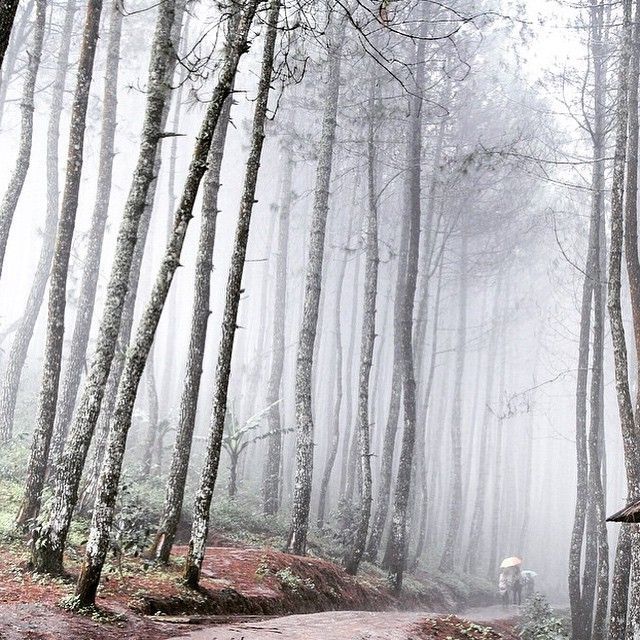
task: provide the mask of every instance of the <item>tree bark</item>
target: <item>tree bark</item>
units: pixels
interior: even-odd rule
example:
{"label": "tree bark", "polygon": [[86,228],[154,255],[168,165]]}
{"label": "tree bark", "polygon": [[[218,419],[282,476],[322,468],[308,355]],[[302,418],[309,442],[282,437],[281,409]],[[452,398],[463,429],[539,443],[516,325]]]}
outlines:
{"label": "tree bark", "polygon": [[[210,506],[216,481],[227,407],[227,398],[233,348],[247,246],[263,143],[269,93],[272,74],[280,4],[280,0],[271,0],[267,21],[267,28],[251,136],[250,154],[248,158],[225,298],[225,304],[214,387],[214,396],[209,435],[199,488],[195,500],[193,521],[184,575],[186,584],[194,588],[198,585],[208,532]],[[245,7],[241,21],[246,21],[249,14],[254,15],[258,1],[252,0]],[[246,40],[248,24],[242,28]]]}
{"label": "tree bark", "polygon": [[[424,467],[422,471],[421,504],[419,520],[419,530],[415,553],[414,565],[417,565],[423,554],[427,539],[429,500],[433,498],[433,490],[429,481],[430,466],[436,468],[434,451],[429,451],[430,434],[426,423],[423,432],[423,440],[420,444],[430,455],[425,457]],[[431,406],[431,396],[435,374],[436,361],[438,356],[440,304],[442,291],[443,253],[441,251],[438,266],[438,274],[435,300],[433,306],[433,322],[429,371],[424,391],[423,408],[422,413],[423,419],[431,424],[430,416]]]}
{"label": "tree bark", "polygon": [[401,591],[406,562],[407,546],[406,534],[407,526],[407,514],[412,472],[416,425],[416,386],[414,364],[413,335],[413,316],[419,259],[421,211],[422,98],[421,92],[424,86],[424,64],[425,40],[420,40],[416,46],[417,82],[418,89],[412,100],[412,109],[407,144],[409,177],[407,210],[406,215],[410,218],[409,247],[407,260],[401,323],[401,352],[403,395],[404,425],[403,437],[394,495],[394,504],[389,541],[389,579],[395,592]]}
{"label": "tree bark", "polygon": [[492,316],[492,324],[488,347],[487,372],[484,407],[485,407],[478,452],[479,464],[475,498],[470,528],[470,539],[467,551],[466,565],[470,574],[477,575],[480,561],[484,548],[484,518],[487,507],[487,494],[489,475],[489,464],[482,462],[487,460],[489,440],[489,429],[494,417],[489,407],[494,399],[494,384],[496,364],[498,332],[500,326],[501,308],[503,303],[502,292],[503,276],[501,272],[498,278]]}
{"label": "tree bark", "polygon": [[[215,129],[227,97],[230,93],[240,58],[247,48],[248,34],[259,0],[248,0],[244,5],[239,23],[231,46],[225,55],[214,91],[201,127],[164,257],[156,278],[151,296],[140,321],[134,341],[127,353],[99,481],[89,537],[82,569],[76,587],[75,595],[80,606],[89,606],[94,603],[102,569],[107,553],[127,438],[130,427],[134,402],[147,357],[152,344],[172,280],[179,263],[181,252],[200,184],[205,171]],[[252,154],[255,170],[249,201],[253,205],[259,157],[259,152],[257,157]],[[266,97],[261,94],[258,103],[263,125],[266,112]],[[263,137],[263,127],[260,127],[260,149]],[[271,43],[271,63],[273,56],[273,43]],[[267,94],[271,75],[267,79]]]}
{"label": "tree bark", "polygon": [[462,231],[460,261],[459,313],[457,330],[456,361],[451,423],[451,454],[452,460],[451,467],[450,490],[449,521],[444,550],[440,564],[440,570],[445,573],[453,570],[459,543],[459,532],[461,524],[463,507],[462,494],[462,389],[466,352],[467,313],[468,249],[468,241],[466,231],[463,226]]}
{"label": "tree bark", "polygon": [[65,185],[57,231],[49,288],[47,331],[41,389],[39,397],[34,434],[28,466],[25,493],[16,521],[18,526],[23,527],[34,519],[38,514],[47,465],[55,415],[64,335],[64,322],[68,268],[75,225],[83,158],[83,152],[86,117],[102,8],[102,0],[88,0],[87,9],[71,117]]}
{"label": "tree bark", "polygon": [[352,575],[356,574],[365,551],[372,503],[372,482],[370,448],[370,433],[369,396],[370,376],[373,360],[376,331],[376,305],[378,282],[378,218],[377,201],[378,197],[375,172],[376,154],[376,91],[374,77],[371,81],[369,100],[369,118],[367,152],[368,170],[368,188],[369,204],[366,225],[366,257],[361,338],[358,395],[358,438],[361,474],[360,493],[360,501],[356,534],[351,554],[346,565],[346,571]]}
{"label": "tree bark", "polygon": [[181,515],[194,429],[203,365],[208,321],[210,314],[210,289],[213,251],[215,242],[221,169],[233,98],[231,94],[227,99],[217,125],[209,155],[208,168],[203,185],[202,220],[196,262],[194,288],[195,293],[192,314],[190,341],[188,349],[186,373],[181,398],[178,426],[165,493],[164,510],[151,553],[162,562],[168,561]]}
{"label": "tree bark", "polygon": [[25,181],[30,164],[33,134],[34,95],[37,76],[42,54],[46,17],[46,0],[36,0],[36,16],[33,30],[31,47],[28,53],[28,61],[21,99],[21,122],[20,141],[16,162],[0,207],[0,278],[11,225]]}
{"label": "tree bark", "polygon": [[159,426],[159,408],[157,386],[155,371],[155,350],[152,343],[147,359],[145,371],[146,375],[145,383],[147,394],[147,415],[148,419],[147,430],[142,457],[142,464],[141,475],[142,479],[148,479],[151,473],[154,453]]}
{"label": "tree bark", "polygon": [[69,437],[54,478],[54,496],[48,521],[40,528],[38,543],[32,552],[32,563],[40,572],[57,573],[62,572],[62,557],[87,453],[98,417],[118,338],[122,313],[128,289],[131,265],[137,241],[138,229],[144,211],[149,188],[154,179],[154,168],[156,153],[162,134],[163,118],[172,75],[174,55],[172,32],[176,14],[184,7],[183,0],[177,3],[164,3],[160,5],[150,60],[147,99],[139,153],[116,244],[115,257],[107,289],[106,299],[95,352]]}
{"label": "tree bark", "polygon": [[494,584],[497,577],[498,569],[498,555],[501,548],[500,539],[503,528],[502,517],[502,490],[504,482],[503,457],[503,431],[505,417],[501,405],[504,398],[504,390],[506,370],[506,351],[507,347],[505,335],[506,323],[506,312],[503,311],[501,325],[501,352],[499,368],[498,399],[496,417],[496,428],[494,446],[494,454],[492,490],[490,541],[488,553],[487,579]]}
{"label": "tree bark", "polygon": [[68,357],[66,363],[56,415],[52,448],[52,460],[54,464],[59,460],[72,416],[85,363],[88,343],[94,310],[104,234],[110,203],[117,120],[117,95],[122,23],[122,15],[116,3],[112,1],[109,16],[109,35],[103,93],[101,133],[97,184],[93,211],[88,236],[88,241],[78,299],[76,319]]}
{"label": "tree bark", "polygon": [[[320,486],[318,501],[318,513],[317,524],[319,529],[324,528],[325,520],[327,499],[331,477],[338,451],[340,439],[340,422],[343,399],[343,367],[342,312],[342,300],[344,281],[348,259],[346,254],[340,262],[336,279],[336,291],[337,297],[333,311],[336,355],[335,366],[335,394],[333,400],[333,410],[331,418],[331,434],[324,465]],[[352,213],[349,217],[346,239],[347,250],[351,239],[353,221]],[[345,439],[348,443],[348,437],[346,432]]]}
{"label": "tree bark", "polygon": [[410,225],[409,218],[405,215],[402,221],[398,251],[398,262],[396,276],[393,327],[394,331],[394,354],[393,358],[390,400],[383,440],[376,506],[367,548],[367,559],[372,562],[376,562],[388,514],[391,497],[392,477],[395,447],[399,420],[402,396],[402,366],[401,362],[402,354],[401,350],[402,334],[402,307],[404,303],[404,289]]}
{"label": "tree bark", "polygon": [[272,357],[265,401],[266,406],[270,407],[267,417],[268,430],[271,434],[268,440],[268,451],[263,476],[263,510],[266,515],[276,514],[280,507],[280,486],[282,439],[281,409],[280,405],[281,389],[285,352],[285,329],[287,294],[287,273],[290,215],[293,195],[292,184],[295,165],[290,141],[286,141],[283,149],[285,160],[282,202],[279,210],[277,259],[275,279],[275,291],[273,301]]}
{"label": "tree bark", "polygon": [[44,297],[54,252],[59,203],[59,164],[58,160],[59,132],[68,67],[69,52],[76,5],[75,0],[69,0],[66,7],[64,23],[61,31],[55,77],[49,109],[50,115],[47,132],[46,172],[47,178],[47,201],[45,223],[40,254],[24,313],[18,324],[10,349],[7,366],[0,390],[0,441],[7,441],[12,436],[15,410],[21,377],[31,340]]}
{"label": "tree bark", "polygon": [[[626,257],[632,308],[636,352],[640,353],[640,267],[637,250],[637,186],[635,173],[637,169],[637,144],[629,147],[629,161],[636,169],[630,177],[632,181],[627,197],[627,206],[625,211],[625,166],[627,162],[627,151],[629,116],[630,57],[633,46],[632,11],[632,0],[625,0],[622,50],[620,58],[616,115],[616,136],[611,193],[611,231],[607,304],[612,336],[617,399],[624,450],[628,495],[630,501],[640,499],[638,432],[635,422],[629,382],[627,351],[621,304],[621,270],[623,243],[626,242]],[[628,576],[619,575],[619,571],[628,570],[630,563],[623,555],[631,552],[627,544],[626,532],[619,538],[614,571],[609,633],[610,640],[624,637],[627,617],[632,618],[632,613],[628,609],[628,598],[635,599],[627,590],[617,588],[626,584],[633,590],[637,592]],[[626,630],[631,633],[637,630],[630,627]]]}
{"label": "tree bark", "polygon": [[337,119],[337,112],[340,90],[341,55],[345,29],[345,20],[339,17],[340,23],[335,27],[334,38],[328,45],[329,63],[329,73],[325,99],[321,138],[319,144],[315,191],[310,233],[308,262],[306,270],[304,300],[296,363],[295,386],[296,440],[296,466],[291,523],[287,548],[293,554],[304,555],[306,551],[312,482],[314,446],[313,438],[312,387],[312,374],[322,279],[325,234],[329,205],[329,197]]}

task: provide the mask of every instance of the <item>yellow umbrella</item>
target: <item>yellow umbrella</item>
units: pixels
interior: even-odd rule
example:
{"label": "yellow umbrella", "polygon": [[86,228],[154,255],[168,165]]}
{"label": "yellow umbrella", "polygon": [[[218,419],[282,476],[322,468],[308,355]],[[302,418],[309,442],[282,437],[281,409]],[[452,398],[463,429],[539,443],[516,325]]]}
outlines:
{"label": "yellow umbrella", "polygon": [[515,557],[510,557],[503,560],[500,566],[500,568],[507,568],[517,566],[522,564],[522,560],[520,558],[513,556]]}

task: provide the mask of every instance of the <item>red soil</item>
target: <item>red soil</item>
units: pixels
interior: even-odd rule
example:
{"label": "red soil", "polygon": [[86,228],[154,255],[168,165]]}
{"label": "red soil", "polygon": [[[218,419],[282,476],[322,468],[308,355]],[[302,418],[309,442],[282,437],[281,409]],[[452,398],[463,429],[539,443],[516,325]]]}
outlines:
{"label": "red soil", "polygon": [[427,619],[415,625],[415,632],[420,640],[451,640],[455,639],[478,640],[519,640],[520,636],[515,631],[513,621],[502,620],[489,622],[475,623],[453,616]]}
{"label": "red soil", "polygon": [[[226,547],[214,547],[207,550],[199,593],[185,588],[181,582],[183,548],[176,548],[176,561],[167,567],[155,568],[140,559],[127,559],[120,570],[113,568],[105,572],[98,596],[99,611],[90,616],[69,613],[59,606],[61,599],[73,593],[74,579],[79,569],[77,559],[67,559],[70,578],[53,580],[32,574],[26,568],[26,555],[7,549],[0,552],[0,639],[86,640],[131,639],[160,640],[181,635],[193,629],[193,625],[169,622],[172,615],[276,615],[334,610],[382,610],[396,608],[401,604],[390,593],[382,580],[373,576],[353,578],[333,563],[319,559],[293,556],[271,549],[242,549]],[[426,601],[418,609],[434,610]],[[511,640],[515,635],[492,636]]]}

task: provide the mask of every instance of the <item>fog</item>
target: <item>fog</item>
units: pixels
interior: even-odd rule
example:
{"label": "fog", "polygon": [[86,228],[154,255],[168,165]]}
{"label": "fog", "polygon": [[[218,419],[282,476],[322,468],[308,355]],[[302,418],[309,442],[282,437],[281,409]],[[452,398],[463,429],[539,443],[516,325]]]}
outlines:
{"label": "fog", "polygon": [[[536,587],[557,605],[569,604],[568,580],[577,495],[576,431],[597,439],[587,465],[605,489],[602,505],[588,486],[586,537],[597,529],[596,502],[607,516],[628,504],[627,480],[609,314],[607,273],[594,276],[593,264],[608,265],[616,132],[620,121],[619,79],[625,56],[622,5],[504,0],[429,2],[284,2],[280,9],[266,124],[239,299],[226,404],[227,418],[212,503],[228,500],[232,447],[240,447],[234,500],[291,522],[294,550],[312,553],[322,502],[324,528],[347,557],[356,541],[363,500],[363,455],[371,465],[371,515],[365,527],[365,559],[380,562],[400,516],[406,519],[402,569],[475,574],[497,585],[501,559],[514,555],[537,574]],[[77,394],[78,403],[95,360],[121,224],[136,167],[147,110],[151,48],[160,4],[132,1],[103,6],[87,111],[79,195],[67,274],[59,390],[65,375],[78,308],[99,175],[105,95],[117,96],[113,170],[90,336]],[[238,28],[238,10],[249,2],[189,2],[183,17],[164,130],[147,207],[151,214],[135,297],[129,360],[162,263],[202,122],[225,68],[226,34]],[[120,480],[149,503],[149,545],[158,527],[181,415],[194,310],[194,282],[203,215],[202,185],[160,319],[135,397]],[[206,341],[180,535],[186,541],[221,398],[220,355],[231,282],[228,276],[234,253],[268,20],[268,3],[259,3],[236,77],[218,192]],[[75,2],[47,1],[42,55],[36,78],[30,163],[12,220],[0,278],[0,384],[6,384],[15,334],[22,321],[44,242],[48,193],[47,142],[65,14]],[[51,304],[48,290],[41,303],[21,375],[11,433],[3,433],[0,477],[25,485],[39,412],[51,378],[43,374]],[[7,191],[25,134],[21,120],[37,1],[20,2],[2,70],[0,193]],[[58,143],[59,210],[65,188],[65,167],[86,9],[79,2],[73,23]],[[359,422],[367,266],[377,266],[372,368],[368,380],[368,454],[363,454]],[[310,481],[309,540],[295,550],[305,475],[300,468],[305,420],[301,354],[311,353],[312,456],[304,461]],[[318,235],[324,172],[329,187],[315,338],[303,345]],[[637,385],[632,296],[623,257],[621,294],[632,399]],[[117,87],[104,87],[112,11],[123,13]],[[56,459],[74,429],[52,433],[42,505],[55,497]],[[89,472],[100,468],[102,452],[95,433],[84,471],[81,513],[95,516]],[[413,356],[415,446],[407,442],[407,352]],[[266,465],[276,455],[276,510],[264,507]],[[578,362],[585,289],[588,293],[587,364]],[[275,407],[268,388],[280,347],[284,356]],[[592,22],[600,19],[601,71],[594,74]],[[368,545],[386,493],[387,502],[377,554]],[[611,579],[620,524],[606,524]],[[604,328],[602,383],[598,390],[597,335],[598,317]],[[399,506],[401,466],[409,468],[406,514]],[[398,431],[387,447],[391,475],[384,477],[385,434],[395,419]],[[321,489],[334,433],[339,434],[324,499]],[[377,217],[377,263],[368,253],[373,209]],[[414,297],[406,293],[412,270],[412,243],[418,248]],[[585,537],[582,563],[602,562]],[[590,226],[595,218],[601,232],[590,259]],[[335,141],[329,133],[331,99],[337,99]],[[595,150],[596,127],[602,128],[601,158]],[[288,214],[288,236],[281,240],[285,208]],[[580,367],[588,377],[580,400]],[[401,323],[410,297],[409,328]],[[118,412],[113,413],[110,429],[118,431]],[[631,121],[627,153],[634,151]],[[579,403],[588,407],[581,427]],[[127,354],[119,344],[114,362]]]}

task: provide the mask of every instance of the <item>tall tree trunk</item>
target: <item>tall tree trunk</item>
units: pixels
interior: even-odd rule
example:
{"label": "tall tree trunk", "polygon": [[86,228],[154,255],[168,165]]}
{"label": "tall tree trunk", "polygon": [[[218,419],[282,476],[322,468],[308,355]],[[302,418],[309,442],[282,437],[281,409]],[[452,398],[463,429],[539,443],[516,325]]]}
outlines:
{"label": "tall tree trunk", "polygon": [[130,270],[135,249],[140,221],[146,208],[146,198],[154,178],[154,168],[157,149],[163,134],[163,116],[170,87],[175,57],[172,41],[172,34],[175,18],[184,9],[184,1],[160,4],[150,59],[146,106],[139,154],[116,243],[115,258],[107,288],[106,299],[95,352],[69,437],[55,475],[53,500],[48,521],[40,528],[38,543],[32,551],[32,562],[39,571],[59,574],[62,570],[62,557],[87,453],[98,417],[116,346],[120,328],[120,323],[129,285]]}
{"label": "tall tree trunk", "polygon": [[321,138],[319,143],[316,179],[309,245],[309,253],[305,281],[304,302],[296,363],[295,386],[295,407],[297,432],[296,443],[296,466],[291,524],[287,549],[295,554],[302,555],[306,553],[308,527],[312,483],[314,446],[313,440],[312,387],[312,374],[322,279],[325,234],[329,205],[329,197],[337,119],[337,112],[340,89],[341,56],[345,30],[345,19],[340,17],[332,41],[328,43],[329,72],[323,117]]}
{"label": "tall tree trunk", "polygon": [[[126,353],[129,346],[133,329],[135,311],[146,246],[154,208],[162,162],[162,146],[156,145],[152,173],[154,177],[149,186],[143,211],[138,221],[137,238],[129,267],[129,278],[123,306],[120,313],[120,323],[116,345],[99,409],[99,413],[94,430],[97,432],[89,471],[86,482],[79,501],[81,507],[94,502],[111,419],[114,410],[119,384],[124,370]],[[175,14],[171,32],[171,42],[174,52],[178,46],[182,25],[185,5],[181,3]],[[165,100],[159,126],[160,131],[164,131],[169,114],[170,100]],[[174,54],[170,59],[166,77],[173,77],[177,59]],[[60,425],[66,429],[68,425]]]}
{"label": "tall tree trunk", "polygon": [[60,216],[58,224],[49,291],[47,331],[41,389],[38,404],[34,434],[28,466],[25,493],[17,518],[17,524],[22,527],[34,519],[38,514],[47,465],[56,409],[64,333],[64,322],[68,268],[75,225],[82,166],[86,117],[102,8],[102,0],[88,0],[87,9],[71,117],[65,184]]}
{"label": "tall tree trunk", "polygon": [[572,634],[573,638],[582,638],[585,630],[584,610],[581,585],[582,555],[587,508],[588,490],[587,423],[587,388],[588,384],[591,312],[593,293],[593,265],[596,236],[593,224],[590,233],[587,263],[587,270],[583,285],[580,330],[579,339],[577,381],[576,392],[576,450],[577,472],[577,492],[569,559],[569,592],[571,611]]}
{"label": "tall tree trunk", "polygon": [[[594,161],[593,174],[591,225],[594,229],[593,260],[589,266],[593,292],[593,358],[590,395],[590,420],[587,444],[588,454],[588,480],[587,539],[585,553],[582,597],[583,601],[584,637],[602,640],[606,629],[609,582],[609,552],[605,518],[605,499],[603,486],[600,437],[603,432],[604,406],[603,366],[604,354],[604,319],[605,295],[603,283],[605,275],[603,221],[605,205],[604,196],[606,142],[605,137],[606,100],[605,69],[606,60],[603,39],[604,27],[604,5],[593,2],[591,10],[591,44],[594,69],[594,123],[592,129]],[[630,125],[630,138],[634,138],[637,149],[637,52],[634,76],[629,100],[631,109],[635,110],[635,126]]]}
{"label": "tall tree trunk", "polygon": [[[175,271],[179,265],[180,255],[200,184],[205,171],[215,129],[225,101],[231,90],[240,57],[247,48],[248,34],[259,0],[248,0],[243,7],[241,17],[230,48],[225,54],[218,81],[201,127],[164,257],[156,278],[151,296],[140,321],[133,344],[128,351],[120,384],[99,482],[85,557],[75,592],[80,607],[93,604],[107,552],[128,432],[130,428],[133,407],[138,387]],[[250,160],[252,182],[244,195],[241,217],[247,217],[247,212],[253,204],[263,131],[274,44],[270,39],[269,77],[260,80],[261,92],[255,112],[261,116],[257,156],[253,151]]]}
{"label": "tall tree trunk", "polygon": [[504,391],[506,371],[506,351],[507,347],[505,334],[506,326],[506,311],[503,311],[501,325],[501,352],[499,368],[498,389],[496,419],[495,439],[493,443],[494,452],[490,530],[488,556],[487,579],[494,584],[497,577],[498,569],[498,557],[501,547],[500,541],[504,527],[502,520],[502,489],[504,484],[503,453],[503,432],[506,407],[502,406],[503,401],[506,400]]}
{"label": "tall tree trunk", "polygon": [[424,420],[430,424],[426,424],[423,433],[423,441],[419,444],[431,455],[424,457],[425,463],[422,471],[421,484],[421,498],[420,513],[418,521],[418,538],[415,552],[414,565],[417,565],[423,554],[427,539],[428,517],[428,510],[430,494],[429,471],[431,466],[435,468],[437,466],[434,462],[436,458],[433,452],[429,450],[428,444],[431,439],[428,426],[437,422],[430,419],[431,403],[431,396],[435,374],[436,361],[438,356],[440,303],[442,290],[443,261],[441,252],[439,260],[437,283],[435,299],[433,306],[433,323],[431,345],[431,355],[428,375],[424,391],[422,415]]}
{"label": "tall tree trunk", "polygon": [[407,512],[411,483],[416,425],[416,388],[414,364],[413,335],[413,316],[419,259],[421,211],[421,184],[422,114],[422,92],[424,85],[424,63],[425,41],[421,39],[416,47],[417,79],[417,90],[412,99],[412,109],[407,144],[409,177],[407,210],[406,215],[410,218],[409,247],[407,261],[401,324],[401,351],[403,394],[404,429],[395,489],[392,521],[389,539],[389,579],[395,591],[401,591],[406,562],[407,546],[406,534],[407,530]]}
{"label": "tall tree trunk", "polygon": [[54,252],[59,203],[59,164],[58,160],[59,132],[68,67],[69,52],[76,5],[75,0],[69,0],[66,7],[64,22],[60,36],[55,78],[49,108],[50,115],[47,132],[46,169],[47,181],[47,200],[45,224],[40,254],[24,313],[18,324],[9,353],[8,362],[0,390],[0,441],[9,439],[12,435],[15,410],[21,377],[31,340],[44,297]]}
{"label": "tall tree trunk", "polygon": [[191,331],[187,357],[187,365],[181,398],[177,434],[173,450],[170,469],[165,491],[165,500],[163,513],[152,551],[153,555],[162,562],[168,561],[181,515],[196,416],[204,358],[208,319],[210,315],[210,289],[213,251],[215,242],[221,169],[233,98],[231,94],[227,99],[217,125],[209,155],[207,172],[203,184],[202,219],[196,262],[194,285],[194,301],[192,310]]}
{"label": "tall tree trunk", "polygon": [[117,95],[122,25],[122,14],[116,2],[112,1],[110,5],[106,68],[104,78],[101,134],[99,156],[98,175],[94,205],[88,236],[88,241],[78,299],[74,329],[64,373],[54,426],[54,437],[52,445],[52,460],[55,464],[60,458],[73,412],[84,367],[95,303],[104,234],[110,203],[117,120]]}
{"label": "tall tree trunk", "polygon": [[146,383],[148,414],[148,422],[147,429],[142,456],[142,466],[141,475],[143,479],[148,479],[151,473],[153,460],[159,428],[159,408],[157,386],[155,372],[155,351],[153,343],[147,358],[145,373],[146,371]]}
{"label": "tall tree trunk", "polygon": [[33,134],[34,97],[37,76],[42,54],[46,17],[46,0],[36,0],[36,14],[35,23],[32,33],[32,41],[28,56],[28,60],[21,100],[21,121],[20,142],[15,165],[0,207],[0,277],[1,275],[11,225],[25,181],[30,164]]}
{"label": "tall tree trunk", "polygon": [[395,447],[402,397],[402,366],[401,362],[402,320],[402,310],[404,302],[404,289],[410,225],[409,217],[405,216],[401,223],[401,228],[398,252],[398,262],[396,276],[393,325],[394,335],[394,345],[390,400],[383,440],[375,513],[373,519],[367,549],[367,559],[372,562],[376,562],[388,514],[391,496],[392,477]]}
{"label": "tall tree trunk", "polygon": [[[640,6],[637,2],[633,27],[632,46],[628,79],[629,94],[627,107],[628,119],[627,172],[624,239],[624,247],[629,285],[636,353],[636,381],[640,372],[640,284],[640,262],[638,254],[637,200],[638,194],[638,128],[638,83],[640,71],[640,26],[638,22],[640,15]],[[627,610],[627,637],[634,638],[640,637],[640,532],[635,525],[632,530],[631,561]],[[633,437],[635,446],[639,447],[640,424],[640,386],[636,389],[635,406],[630,410],[633,417],[633,432],[628,436]],[[635,449],[633,486],[629,487],[629,500],[637,500],[640,496],[640,472],[637,465],[640,460],[640,452]],[[625,461],[629,457],[625,447]],[[612,203],[612,226],[613,224],[613,201]],[[620,379],[616,375],[617,387]],[[624,431],[626,425],[621,420]],[[614,342],[614,354],[617,347]],[[624,432],[623,439],[626,443]]]}
{"label": "tall tree trunk", "polygon": [[[273,66],[279,12],[281,0],[271,0],[267,21],[267,26],[251,138],[250,154],[247,162],[237,227],[227,284],[221,336],[218,355],[210,429],[199,488],[195,500],[193,521],[184,575],[186,583],[193,588],[197,587],[207,539],[210,507],[216,480],[227,407],[227,396],[237,318],[248,239],[264,137],[264,131]],[[250,2],[245,9],[245,15],[252,9],[253,14],[258,3],[254,1],[253,6]],[[246,40],[247,25],[244,30]]]}
{"label": "tall tree trunk", "polygon": [[267,420],[269,434],[267,454],[262,483],[263,497],[263,510],[266,515],[272,515],[278,512],[280,505],[280,495],[281,453],[282,449],[281,390],[285,351],[285,329],[287,294],[287,273],[290,215],[293,195],[292,184],[295,167],[291,143],[288,139],[282,147],[285,159],[282,201],[279,211],[277,259],[275,278],[275,290],[273,302],[272,353],[271,368],[267,384],[265,403],[269,408]]}
{"label": "tall tree trunk", "polygon": [[489,430],[494,418],[490,408],[494,398],[494,384],[496,364],[498,332],[500,326],[501,310],[503,302],[502,294],[503,274],[501,273],[498,277],[492,315],[492,325],[489,340],[488,351],[483,423],[481,429],[478,456],[479,463],[475,497],[470,528],[470,539],[467,551],[466,566],[470,574],[477,575],[480,562],[484,548],[484,518],[487,507],[487,494],[489,475],[489,465],[482,462],[487,459],[489,440]]}
{"label": "tall tree trunk", "polygon": [[604,171],[596,169],[598,173],[595,194],[598,202],[594,204],[595,213],[598,230],[598,255],[594,277],[594,315],[592,380],[590,408],[591,416],[588,440],[590,498],[594,515],[594,525],[593,537],[596,548],[595,561],[591,569],[594,575],[592,579],[595,596],[593,604],[593,616],[589,618],[592,640],[603,640],[606,629],[606,619],[609,596],[609,549],[606,525],[606,502],[603,485],[600,440],[604,415],[604,384],[603,380],[604,358],[604,275],[603,244],[600,239],[604,229]]}
{"label": "tall tree trunk", "polygon": [[456,353],[456,366],[451,423],[451,451],[452,455],[450,489],[449,521],[444,550],[440,564],[440,569],[443,573],[452,571],[456,560],[456,555],[459,544],[459,533],[461,524],[463,507],[462,498],[462,389],[466,352],[467,310],[468,254],[466,229],[462,228],[460,263],[459,315],[458,319]]}
{"label": "tall tree trunk", "polygon": [[[348,259],[346,254],[339,264],[336,282],[336,298],[334,302],[334,329],[336,345],[335,378],[335,395],[333,401],[333,410],[331,418],[331,436],[328,445],[320,487],[318,501],[318,528],[322,529],[325,523],[326,505],[330,481],[338,451],[340,439],[340,422],[343,394],[343,355],[342,332],[342,307],[341,303],[345,276]],[[348,251],[351,236],[353,223],[353,212],[349,216],[346,238],[346,247]],[[349,441],[346,432],[345,440]]]}
{"label": "tall tree trunk", "polygon": [[372,482],[370,448],[370,435],[369,388],[376,333],[376,305],[378,282],[378,229],[377,192],[375,174],[376,154],[376,99],[375,76],[371,80],[369,100],[369,118],[367,151],[368,159],[368,194],[369,204],[366,222],[366,258],[361,337],[359,382],[358,387],[358,436],[361,476],[360,501],[357,528],[352,551],[346,566],[347,573],[356,574],[366,547],[372,500]]}
{"label": "tall tree trunk", "polygon": [[[112,415],[115,407],[119,384],[124,370],[127,350],[130,344],[133,328],[136,305],[146,246],[148,238],[158,185],[157,177],[161,169],[162,157],[160,146],[156,150],[153,173],[156,178],[149,187],[144,211],[139,221],[138,235],[131,262],[129,282],[121,315],[119,333],[114,354],[101,403],[96,426],[93,453],[86,482],[79,501],[81,508],[94,501]],[[166,103],[162,127],[164,127],[168,110]],[[175,42],[178,36],[177,32],[178,22],[174,23]]]}
{"label": "tall tree trunk", "polygon": [[[637,500],[640,496],[640,478],[638,472],[640,460],[638,430],[635,423],[629,381],[627,351],[620,296],[621,288],[621,270],[623,243],[626,243],[625,250],[632,308],[636,354],[640,353],[640,266],[637,249],[637,184],[636,180],[637,164],[637,143],[629,146],[629,165],[628,176],[631,180],[626,199],[627,204],[625,212],[625,166],[627,162],[627,131],[630,116],[628,95],[630,84],[630,58],[633,47],[632,0],[625,0],[623,5],[624,11],[624,30],[619,72],[616,114],[616,136],[611,193],[611,234],[609,258],[608,296],[607,303],[611,327],[618,408],[623,441],[628,494],[628,500]],[[632,552],[626,536],[632,537],[632,531],[622,533],[619,539],[614,572],[610,617],[609,636],[611,640],[624,637],[627,619],[634,617],[628,606],[628,597],[633,602],[635,593],[630,595],[629,591],[637,592],[632,580],[618,573],[629,569],[631,562],[622,555]],[[627,631],[634,632],[630,624]],[[627,528],[633,525],[622,525]]]}
{"label": "tall tree trunk", "polygon": [[[357,342],[357,321],[358,309],[355,305],[351,313],[345,374],[346,385],[345,394],[345,425],[342,450],[341,489],[340,497],[342,501],[352,502],[356,479],[358,455],[357,450],[357,428],[354,422],[354,413],[357,414],[357,407],[355,413],[354,411],[353,392],[354,385],[353,370],[355,359],[355,349]],[[357,254],[353,271],[352,295],[357,296],[361,259]],[[354,188],[354,199],[357,192]]]}

